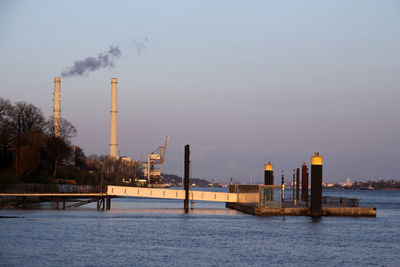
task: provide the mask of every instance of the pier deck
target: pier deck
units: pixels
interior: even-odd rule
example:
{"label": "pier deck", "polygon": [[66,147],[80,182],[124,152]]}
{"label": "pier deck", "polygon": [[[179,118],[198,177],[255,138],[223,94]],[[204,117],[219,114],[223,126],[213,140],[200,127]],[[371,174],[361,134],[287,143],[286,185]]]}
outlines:
{"label": "pier deck", "polygon": [[[108,186],[107,191],[107,195],[113,197],[140,197],[155,198],[174,199],[178,199],[185,200],[185,191],[183,190],[159,188],[132,187],[119,186]],[[226,202],[237,202],[238,194],[234,193],[217,192],[203,191],[197,191],[189,190],[189,200],[200,201]]]}
{"label": "pier deck", "polygon": [[[226,207],[243,212],[249,214],[261,216],[310,216],[310,208],[306,207],[288,207],[284,208],[274,207],[261,207],[261,208],[242,203],[226,203]],[[376,217],[376,208],[372,207],[322,207],[322,215],[325,216],[351,217]]]}

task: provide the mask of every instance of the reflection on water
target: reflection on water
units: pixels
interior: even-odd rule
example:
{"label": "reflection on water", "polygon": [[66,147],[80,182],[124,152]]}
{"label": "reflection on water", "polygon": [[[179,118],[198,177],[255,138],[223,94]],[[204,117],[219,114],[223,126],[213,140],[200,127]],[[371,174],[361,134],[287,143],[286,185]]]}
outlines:
{"label": "reflection on water", "polygon": [[207,266],[211,265],[224,266],[262,265],[307,266],[336,265],[353,266],[374,265],[395,266],[399,264],[397,255],[400,248],[400,192],[364,191],[333,191],[324,191],[324,195],[329,195],[358,198],[377,207],[377,218],[362,218],[324,217],[316,221],[309,217],[278,216],[266,217],[258,217],[227,209],[224,203],[196,202],[194,208],[187,214],[183,214],[183,200],[137,199],[120,198],[112,200],[110,211],[96,211],[96,202],[82,207],[56,211],[54,203],[44,203],[29,210],[16,209],[8,210],[0,210],[0,216],[15,216],[19,218],[0,218],[0,265],[9,266],[140,266]]}
{"label": "reflection on water", "polygon": [[[154,208],[152,209],[123,209],[125,210],[112,209],[108,212],[122,213],[120,212],[127,213],[163,213],[180,214],[184,214],[185,212],[183,208],[181,209],[165,208],[167,209],[158,209]],[[189,214],[198,214],[219,215],[236,215],[240,213],[236,211],[229,209],[206,209],[202,208],[200,209],[197,208],[193,209],[189,209]]]}

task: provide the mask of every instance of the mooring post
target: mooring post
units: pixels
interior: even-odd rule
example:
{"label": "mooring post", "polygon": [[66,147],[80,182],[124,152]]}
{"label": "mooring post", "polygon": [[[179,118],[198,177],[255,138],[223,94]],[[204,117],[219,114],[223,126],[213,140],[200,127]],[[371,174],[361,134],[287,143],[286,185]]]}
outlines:
{"label": "mooring post", "polygon": [[187,143],[187,145],[185,145],[184,159],[184,188],[185,192],[184,207],[185,213],[188,213],[189,209],[189,182],[190,164],[190,147]]}
{"label": "mooring post", "polygon": [[314,217],[320,217],[322,214],[322,164],[323,158],[319,154],[319,152],[316,152],[314,156],[311,157],[311,216]]}
{"label": "mooring post", "polygon": [[106,206],[106,210],[110,210],[111,204],[111,197],[107,196],[106,201],[107,199]]}
{"label": "mooring post", "polygon": [[56,200],[56,209],[59,209],[59,197],[57,197]]}
{"label": "mooring post", "polygon": [[298,204],[296,203],[295,194],[296,187],[295,182],[295,169],[293,169],[293,173],[292,184],[292,191],[293,205],[294,205]]}
{"label": "mooring post", "polygon": [[296,171],[296,199],[297,203],[299,201],[300,185],[300,175],[299,168],[297,168]]}
{"label": "mooring post", "polygon": [[282,208],[281,212],[283,216],[284,214],[284,172],[282,169],[281,175],[282,173],[281,178],[281,210]]}
{"label": "mooring post", "polygon": [[308,169],[306,164],[304,162],[302,165],[302,200],[308,202]]}
{"label": "mooring post", "polygon": [[65,210],[65,205],[66,207],[65,203],[66,205],[65,201],[66,203],[65,198],[64,196],[63,198],[63,205],[62,209]]}
{"label": "mooring post", "polygon": [[265,169],[264,176],[264,185],[272,185],[274,184],[273,177],[273,166],[268,160],[268,163],[264,165]]}
{"label": "mooring post", "polygon": [[[264,185],[272,185],[274,184],[273,169],[273,165],[272,165],[269,160],[268,163],[264,165],[265,169],[264,174]],[[265,199],[268,200],[273,200],[273,189],[269,188],[264,191],[264,194],[266,194]]]}

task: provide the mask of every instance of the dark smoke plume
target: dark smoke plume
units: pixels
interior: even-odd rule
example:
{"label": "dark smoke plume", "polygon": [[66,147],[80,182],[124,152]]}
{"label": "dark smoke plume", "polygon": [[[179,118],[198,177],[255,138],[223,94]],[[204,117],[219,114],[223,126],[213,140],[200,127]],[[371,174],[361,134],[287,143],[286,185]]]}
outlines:
{"label": "dark smoke plume", "polygon": [[121,54],[119,47],[115,46],[110,46],[109,50],[103,53],[98,54],[97,58],[93,57],[88,57],[83,60],[79,60],[74,62],[73,66],[66,70],[61,73],[61,77],[67,77],[87,75],[91,72],[103,68],[108,67],[113,68],[115,60],[119,58]]}

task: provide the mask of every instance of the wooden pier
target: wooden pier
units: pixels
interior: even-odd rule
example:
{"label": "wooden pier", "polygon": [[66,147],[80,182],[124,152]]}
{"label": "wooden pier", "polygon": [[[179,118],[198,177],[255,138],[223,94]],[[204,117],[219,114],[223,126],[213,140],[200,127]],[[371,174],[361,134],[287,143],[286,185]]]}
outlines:
{"label": "wooden pier", "polygon": [[[74,207],[78,207],[93,202],[97,202],[97,210],[103,209],[102,210],[110,208],[110,197],[103,193],[0,193],[0,197],[7,198],[16,198],[15,206],[18,207],[26,208],[27,202],[27,198],[48,198],[52,200],[56,203],[56,209],[62,208],[63,209]],[[67,205],[67,203],[70,203],[73,202],[75,203]]]}
{"label": "wooden pier", "polygon": [[[153,198],[174,199],[178,199],[185,200],[185,190],[174,189],[156,188],[135,187],[115,186],[107,186],[107,195],[113,197],[140,197]],[[189,200],[198,201],[230,202],[237,202],[238,196],[236,193],[217,192],[203,191],[199,191],[189,190]]]}
{"label": "wooden pier", "polygon": [[[284,195],[284,186],[268,185],[235,185],[230,187],[230,192],[222,192],[200,191],[189,190],[189,201],[201,201],[224,202],[228,208],[259,216],[311,216],[311,210],[308,201],[291,201],[286,199]],[[55,208],[60,209],[72,208],[77,207],[97,201],[97,210],[109,210],[111,207],[111,198],[120,197],[139,197],[146,198],[177,199],[184,200],[186,196],[185,190],[173,189],[117,186],[107,186],[107,193],[0,193],[0,197],[7,198],[15,198],[16,207],[26,208],[27,198],[46,198],[56,203]],[[322,204],[322,216],[340,216],[363,217],[376,217],[376,209],[373,207],[359,207],[358,200],[354,199],[323,197]]]}

